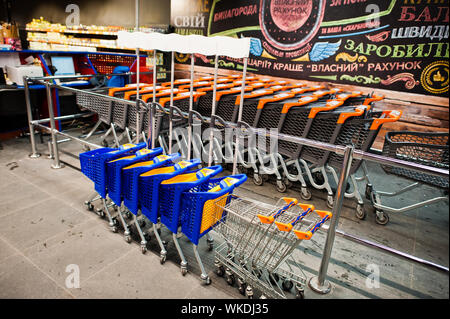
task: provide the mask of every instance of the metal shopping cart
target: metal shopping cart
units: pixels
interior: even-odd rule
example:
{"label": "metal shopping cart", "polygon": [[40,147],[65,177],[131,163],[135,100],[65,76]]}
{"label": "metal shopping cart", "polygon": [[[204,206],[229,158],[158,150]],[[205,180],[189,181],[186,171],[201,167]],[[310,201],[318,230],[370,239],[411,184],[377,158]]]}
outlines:
{"label": "metal shopping cart", "polygon": [[[413,183],[397,191],[391,193],[375,190],[374,185],[369,181],[367,168],[363,162],[363,167],[368,182],[366,190],[366,195],[375,209],[377,223],[383,225],[388,224],[389,218],[386,212],[391,212],[400,213],[442,201],[448,201],[448,191],[449,183],[448,179],[419,172],[412,170],[385,165],[381,165],[386,173],[396,175],[413,181]],[[448,133],[399,131],[393,131],[386,134],[383,150],[383,155],[389,157],[441,169],[449,170],[449,148]],[[444,196],[438,196],[405,207],[397,208],[386,205],[382,203],[382,197],[394,197],[406,192],[414,189],[424,184],[429,185],[444,192]]]}
{"label": "metal shopping cart", "polygon": [[[225,275],[227,282],[232,285],[237,282],[239,291],[250,298],[254,297],[254,289],[258,290],[263,296],[271,298],[287,298],[293,290],[297,298],[303,298],[303,290],[306,283],[306,277],[293,252],[303,240],[309,240],[318,229],[331,217],[331,213],[323,211],[316,211],[313,205],[298,204],[297,200],[292,198],[282,198],[273,206],[232,195],[226,203],[217,203],[218,207],[222,209],[216,218],[217,222],[214,229],[225,241],[216,251],[215,260],[216,274],[220,276]],[[310,219],[307,224],[305,217]]]}
{"label": "metal shopping cart", "polygon": [[180,266],[182,275],[187,274],[187,262],[178,242],[177,235],[181,226],[182,196],[182,192],[196,191],[200,188],[202,184],[208,182],[209,179],[222,171],[222,167],[218,165],[200,169],[197,171],[181,174],[161,182],[159,189],[159,211],[161,223],[167,227],[172,233],[173,240],[181,260]]}
{"label": "metal shopping cart", "polygon": [[[131,234],[128,226],[122,213],[127,214],[129,217],[128,211],[125,211],[122,206],[122,169],[138,162],[147,161],[162,153],[162,147],[151,149],[144,148],[133,154],[111,160],[106,163],[107,183],[108,194],[114,204],[119,206],[118,213],[124,232],[124,237],[127,242],[131,243]],[[112,230],[118,231],[117,228]]]}
{"label": "metal shopping cart", "polygon": [[160,184],[164,181],[172,178],[178,175],[185,173],[189,170],[196,168],[200,165],[200,160],[196,159],[187,161],[183,160],[175,164],[164,167],[157,168],[141,174],[138,180],[138,189],[137,196],[138,206],[142,210],[142,214],[148,218],[152,223],[155,236],[161,249],[160,256],[160,261],[162,265],[165,262],[167,253],[159,234],[158,227],[160,223],[159,204],[160,195],[159,190]]}
{"label": "metal shopping cart", "polygon": [[135,216],[134,223],[141,239],[141,252],[144,253],[147,251],[147,241],[141,227],[145,226],[145,221],[142,219],[138,220],[139,210],[139,203],[138,199],[139,187],[139,175],[157,168],[172,164],[180,155],[176,152],[175,154],[165,155],[159,155],[147,161],[138,162],[129,166],[124,167],[122,171],[121,194],[123,198],[124,206]]}
{"label": "metal shopping cart", "polygon": [[[215,205],[217,201],[225,203],[229,195],[233,193],[233,190],[247,180],[246,175],[241,174],[207,180],[209,181],[202,183],[195,191],[184,192],[181,197],[182,204],[181,219],[181,232],[192,242],[195,256],[201,270],[201,278],[205,284],[210,284],[210,279],[206,272],[197,249],[199,239],[209,233],[216,222],[219,208]],[[209,249],[212,250],[212,241],[208,241]]]}
{"label": "metal shopping cart", "polygon": [[107,182],[106,163],[111,160],[132,154],[146,146],[144,142],[139,144],[125,144],[116,149],[112,148],[102,148],[82,153],[79,155],[81,170],[84,175],[94,182],[95,189],[97,193],[87,201],[85,203],[87,209],[92,211],[95,207],[91,204],[97,200],[101,199],[103,204],[103,209],[98,209],[97,214],[102,217],[106,214],[109,220],[112,231],[115,224],[114,220],[110,214],[106,203],[107,191]]}

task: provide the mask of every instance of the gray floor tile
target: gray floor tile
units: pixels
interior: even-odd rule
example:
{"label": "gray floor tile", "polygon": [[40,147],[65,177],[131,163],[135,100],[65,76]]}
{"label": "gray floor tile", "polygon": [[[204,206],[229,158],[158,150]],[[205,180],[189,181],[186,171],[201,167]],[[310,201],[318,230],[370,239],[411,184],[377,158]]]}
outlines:
{"label": "gray floor tile", "polygon": [[20,250],[45,241],[47,239],[61,232],[69,230],[78,224],[83,222],[88,218],[86,215],[56,199],[49,199],[37,204],[10,214],[3,217],[0,226],[0,236],[16,247]]}
{"label": "gray floor tile", "polygon": [[0,298],[17,299],[27,299],[38,298],[38,299],[73,298],[66,290],[59,286],[31,263],[27,259],[20,255],[15,255],[0,263]]}

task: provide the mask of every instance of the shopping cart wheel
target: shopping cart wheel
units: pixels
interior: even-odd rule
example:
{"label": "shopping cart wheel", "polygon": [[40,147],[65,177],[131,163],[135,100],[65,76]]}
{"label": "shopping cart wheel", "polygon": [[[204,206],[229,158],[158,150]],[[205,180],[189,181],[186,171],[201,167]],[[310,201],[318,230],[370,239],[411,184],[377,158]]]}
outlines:
{"label": "shopping cart wheel", "polygon": [[334,199],[332,195],[327,195],[327,204],[328,208],[332,209],[334,204]]}
{"label": "shopping cart wheel", "polygon": [[131,235],[130,234],[126,234],[125,233],[124,238],[127,243],[131,243]]}
{"label": "shopping cart wheel", "polygon": [[378,210],[376,210],[376,214],[375,219],[377,224],[382,225],[386,225],[389,221],[389,216],[385,212]]}
{"label": "shopping cart wheel", "polygon": [[365,192],[365,196],[367,200],[372,200],[372,192],[373,186],[371,184],[367,184],[366,187]]}
{"label": "shopping cart wheel", "polygon": [[89,202],[87,201],[83,204],[85,204],[86,208],[88,211],[92,211],[94,210],[94,206]]}
{"label": "shopping cart wheel", "polygon": [[116,233],[117,233],[118,229],[116,225],[112,225],[114,226],[110,226],[110,228],[111,232]]}
{"label": "shopping cart wheel", "polygon": [[246,293],[246,286],[247,286],[246,282],[241,278],[239,276],[237,281],[238,283],[238,290],[240,294],[245,295]]}
{"label": "shopping cart wheel", "polygon": [[248,299],[253,299],[254,294],[253,292],[253,288],[251,286],[247,285],[245,292],[245,296],[246,295]]}
{"label": "shopping cart wheel", "polygon": [[300,195],[303,200],[310,200],[312,197],[311,191],[305,187],[301,187],[301,190]]}
{"label": "shopping cart wheel", "polygon": [[96,211],[96,213],[99,217],[103,218],[105,215],[105,213],[103,209],[102,208],[98,208]]}
{"label": "shopping cart wheel", "polygon": [[293,282],[291,280],[285,279],[284,281],[283,279],[282,286],[283,290],[288,291],[290,291],[293,287]]}
{"label": "shopping cart wheel", "polygon": [[363,220],[366,218],[366,212],[364,208],[364,205],[360,204],[358,204],[356,208],[356,210],[355,215],[358,219]]}
{"label": "shopping cart wheel", "polygon": [[223,277],[225,273],[225,270],[223,266],[222,265],[218,265],[218,267],[216,264],[215,271],[216,275],[220,277]]}
{"label": "shopping cart wheel", "polygon": [[108,142],[105,140],[103,140],[101,144],[103,145],[101,146],[108,147],[109,146]]}
{"label": "shopping cart wheel", "polygon": [[277,180],[276,187],[277,191],[281,193],[285,193],[287,190],[287,185],[281,180]]}
{"label": "shopping cart wheel", "polygon": [[262,177],[257,173],[256,172],[253,176],[253,183],[258,186],[262,186],[264,183],[264,181]]}
{"label": "shopping cart wheel", "polygon": [[228,269],[225,272],[225,278],[227,283],[231,286],[233,286],[235,283],[235,277],[233,273]]}
{"label": "shopping cart wheel", "polygon": [[187,268],[185,267],[181,267],[181,273],[184,277],[187,273]]}
{"label": "shopping cart wheel", "polygon": [[160,263],[161,265],[165,263],[167,257],[166,254],[160,254]]}
{"label": "shopping cart wheel", "polygon": [[206,275],[205,277],[202,273],[201,278],[203,285],[210,285],[211,283],[212,282],[210,277]]}
{"label": "shopping cart wheel", "polygon": [[304,292],[302,289],[301,291],[297,291],[297,293],[295,297],[297,299],[303,299],[305,298],[304,293]]}
{"label": "shopping cart wheel", "polygon": [[141,253],[144,254],[147,252],[147,248],[146,244],[141,244],[140,249],[141,249]]}

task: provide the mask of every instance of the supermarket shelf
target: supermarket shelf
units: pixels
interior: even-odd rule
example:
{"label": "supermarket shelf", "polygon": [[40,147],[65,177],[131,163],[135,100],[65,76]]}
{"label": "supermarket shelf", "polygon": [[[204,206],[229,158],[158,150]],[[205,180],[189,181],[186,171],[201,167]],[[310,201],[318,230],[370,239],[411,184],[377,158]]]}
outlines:
{"label": "supermarket shelf", "polygon": [[[31,53],[29,54],[36,53],[57,53],[55,54],[62,53],[60,54],[65,53],[65,54],[69,53],[74,54],[90,54],[111,55],[115,55],[126,56],[135,57],[136,55],[137,54],[124,53],[114,52],[110,52],[98,51],[94,52],[88,51],[71,51],[45,50],[0,50],[0,53],[4,52],[5,53]],[[148,56],[144,54],[140,54],[141,57],[146,57]]]}
{"label": "supermarket shelf", "polygon": [[27,28],[24,30],[31,32],[48,32],[63,33],[82,34],[102,35],[106,35],[117,36],[118,32],[107,32],[103,31],[77,30],[61,30],[43,29],[39,29]]}
{"label": "supermarket shelf", "polygon": [[114,46],[108,46],[99,44],[87,43],[82,43],[75,41],[60,42],[56,41],[50,41],[34,39],[27,38],[27,41],[32,42],[45,43],[52,44],[67,45],[85,47],[103,48],[106,49],[126,50],[135,51],[136,49],[127,48]]}

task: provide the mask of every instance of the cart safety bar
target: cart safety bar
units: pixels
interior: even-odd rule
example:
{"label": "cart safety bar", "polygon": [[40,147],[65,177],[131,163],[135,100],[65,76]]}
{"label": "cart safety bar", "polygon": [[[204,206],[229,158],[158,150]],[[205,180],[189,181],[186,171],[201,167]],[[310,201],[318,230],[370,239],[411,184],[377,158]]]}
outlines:
{"label": "cart safety bar", "polygon": [[364,113],[369,107],[361,105],[361,106],[356,107],[354,111],[352,112],[346,112],[341,114],[338,119],[337,124],[342,124],[350,117],[354,117],[363,115]]}
{"label": "cart safety bar", "polygon": [[270,216],[266,216],[259,214],[257,214],[257,216],[263,224],[272,224],[277,217],[284,212],[290,208],[294,206],[298,203],[298,200],[294,198],[283,198],[287,204],[282,208],[279,210],[274,214]]}
{"label": "cart safety bar", "polygon": [[340,100],[328,100],[325,107],[316,107],[312,108],[309,114],[308,118],[315,118],[315,117],[319,112],[328,111],[332,110],[342,105],[343,105],[344,101]]}
{"label": "cart safety bar", "polygon": [[290,110],[289,109],[295,106],[302,106],[318,100],[318,97],[312,96],[307,96],[299,99],[298,102],[294,102],[286,103],[284,104],[281,113],[286,113]]}
{"label": "cart safety bar", "polygon": [[273,96],[273,97],[259,100],[257,108],[259,109],[263,109],[265,104],[272,102],[283,100],[288,98],[292,98],[296,96],[294,95],[296,94],[287,92],[288,93],[281,93]]}
{"label": "cart safety bar", "polygon": [[317,213],[322,219],[316,223],[312,229],[308,231],[293,230],[293,231],[300,240],[307,240],[311,239],[313,235],[327,220],[331,219],[332,215],[332,213],[327,211],[323,211],[317,210],[314,212]]}
{"label": "cart safety bar", "polygon": [[311,212],[314,210],[310,207],[305,208],[302,213],[291,221],[292,222],[286,223],[284,223],[275,221],[276,226],[277,226],[280,231],[289,232],[293,229],[292,228],[306,216]]}
{"label": "cart safety bar", "polygon": [[370,130],[377,130],[381,124],[385,123],[390,122],[395,122],[399,120],[402,114],[402,111],[395,110],[391,111],[387,110],[382,112],[382,117],[374,120],[370,128]]}

